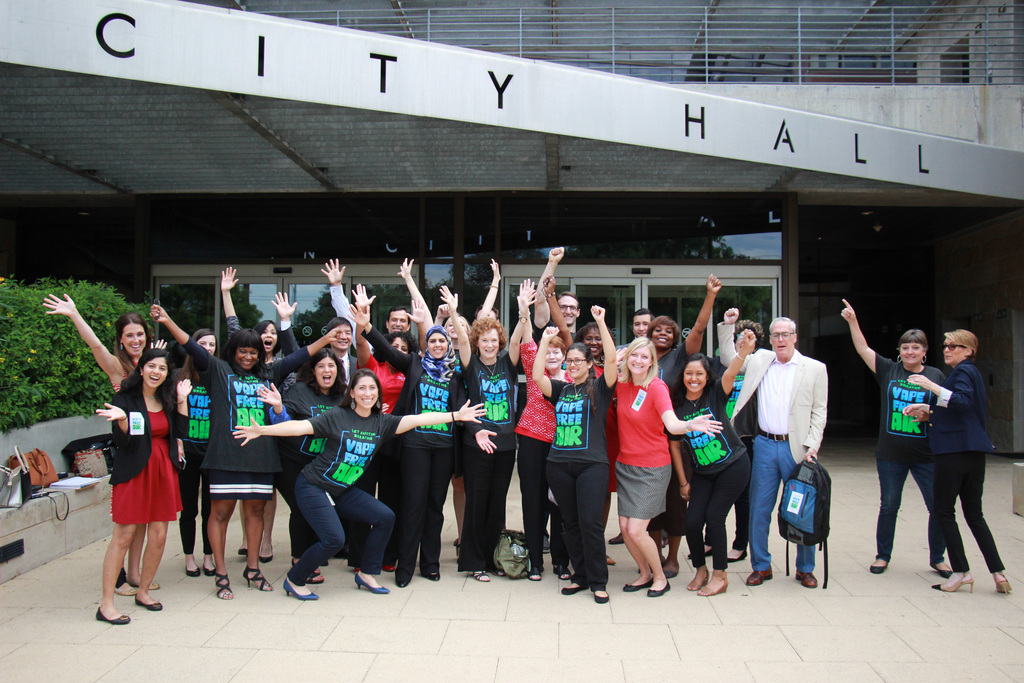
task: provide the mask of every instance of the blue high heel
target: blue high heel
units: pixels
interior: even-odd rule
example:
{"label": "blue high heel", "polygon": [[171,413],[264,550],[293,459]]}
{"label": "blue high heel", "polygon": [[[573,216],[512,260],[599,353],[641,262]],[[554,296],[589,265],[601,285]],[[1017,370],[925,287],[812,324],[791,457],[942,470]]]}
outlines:
{"label": "blue high heel", "polygon": [[364,587],[373,594],[387,594],[391,591],[385,587],[378,586],[376,587],[370,585],[362,579],[359,573],[353,574],[357,586],[357,590]]}
{"label": "blue high heel", "polygon": [[297,593],[294,587],[290,583],[286,577],[283,582],[283,587],[286,594],[292,595],[298,599],[303,601],[312,600],[317,600],[319,597],[316,593],[302,594]]}

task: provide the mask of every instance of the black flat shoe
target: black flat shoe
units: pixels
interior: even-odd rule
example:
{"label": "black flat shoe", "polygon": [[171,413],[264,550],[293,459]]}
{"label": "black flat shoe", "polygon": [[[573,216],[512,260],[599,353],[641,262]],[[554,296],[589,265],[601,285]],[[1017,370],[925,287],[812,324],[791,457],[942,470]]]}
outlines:
{"label": "black flat shoe", "polygon": [[747,551],[743,550],[739,556],[735,558],[727,558],[727,563],[732,563],[741,561],[747,558]]}
{"label": "black flat shoe", "polygon": [[595,593],[594,598],[595,603],[600,604],[605,604],[609,602],[609,595],[599,596]]}
{"label": "black flat shoe", "polygon": [[649,589],[646,595],[650,598],[655,598],[660,597],[669,591],[671,588],[670,583],[666,583],[665,587],[659,590]]}
{"label": "black flat shoe", "polygon": [[439,573],[421,573],[422,577],[430,581],[436,582],[440,580],[441,577]]}
{"label": "black flat shoe", "polygon": [[950,570],[939,569],[937,564],[932,563],[934,564],[930,564],[931,568],[944,579],[949,579],[952,575],[952,571]]}
{"label": "black flat shoe", "polygon": [[101,609],[98,608],[96,614],[96,620],[114,625],[127,625],[131,620],[129,616],[123,615],[116,619],[109,619],[103,615]]}
{"label": "black flat shoe", "polygon": [[396,578],[396,586],[400,588],[404,588],[408,586],[411,582],[411,578]]}
{"label": "black flat shoe", "polygon": [[163,607],[160,602],[156,602],[149,604],[143,603],[139,601],[138,597],[135,597],[134,601],[137,606],[144,608],[149,611],[162,611]]}
{"label": "black flat shoe", "polygon": [[260,563],[266,564],[272,562],[274,555],[272,554],[268,556],[258,556]]}
{"label": "black flat shoe", "polygon": [[203,567],[202,570],[204,575],[208,577],[211,577],[216,575],[216,568],[210,569]]}
{"label": "black flat shoe", "polygon": [[653,577],[647,581],[643,583],[638,585],[628,584],[624,585],[623,590],[625,592],[636,592],[640,591],[644,589],[649,589],[653,584]]}
{"label": "black flat shoe", "polygon": [[560,591],[562,595],[569,596],[574,595],[580,592],[588,589],[588,586],[582,585],[577,585],[575,586],[570,586],[562,587]]}
{"label": "black flat shoe", "polygon": [[201,572],[200,568],[195,568],[197,569],[191,570],[185,569],[186,576],[195,578],[200,576]]}
{"label": "black flat shoe", "polygon": [[869,571],[873,574],[877,575],[882,574],[886,571],[888,565],[887,563],[882,565],[877,565],[873,564],[869,566]]}

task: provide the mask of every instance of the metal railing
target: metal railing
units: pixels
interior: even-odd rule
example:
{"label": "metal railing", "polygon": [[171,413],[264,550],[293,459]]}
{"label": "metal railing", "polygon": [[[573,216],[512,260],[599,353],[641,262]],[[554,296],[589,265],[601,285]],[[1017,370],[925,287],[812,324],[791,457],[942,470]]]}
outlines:
{"label": "metal railing", "polygon": [[781,7],[721,5],[707,8],[625,7],[565,8],[439,8],[395,10],[270,11],[266,14],[558,63],[670,83],[760,83],[919,84],[1024,84],[1024,13],[1019,5],[1008,3],[1004,6],[884,7],[858,5],[818,7],[799,5]]}

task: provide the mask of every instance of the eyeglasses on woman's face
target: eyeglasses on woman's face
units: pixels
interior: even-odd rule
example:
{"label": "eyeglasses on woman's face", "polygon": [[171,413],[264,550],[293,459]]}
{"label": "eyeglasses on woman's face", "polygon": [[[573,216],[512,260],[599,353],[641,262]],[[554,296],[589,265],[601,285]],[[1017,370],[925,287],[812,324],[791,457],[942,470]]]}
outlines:
{"label": "eyeglasses on woman's face", "polygon": [[942,344],[942,348],[946,350],[952,351],[957,348],[965,348],[963,349],[969,348],[964,345],[952,343],[946,343]]}
{"label": "eyeglasses on woman's face", "polygon": [[586,360],[581,358],[567,358],[564,363],[568,366],[577,366],[586,363]]}

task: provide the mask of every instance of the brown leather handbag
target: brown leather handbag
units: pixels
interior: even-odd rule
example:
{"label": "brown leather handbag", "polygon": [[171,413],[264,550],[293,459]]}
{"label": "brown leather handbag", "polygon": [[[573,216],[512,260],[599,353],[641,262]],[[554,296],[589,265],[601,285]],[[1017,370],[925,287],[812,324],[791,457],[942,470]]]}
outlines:
{"label": "brown leather handbag", "polygon": [[58,479],[56,470],[52,461],[46,452],[37,448],[23,454],[28,463],[32,486],[38,486],[47,487]]}

